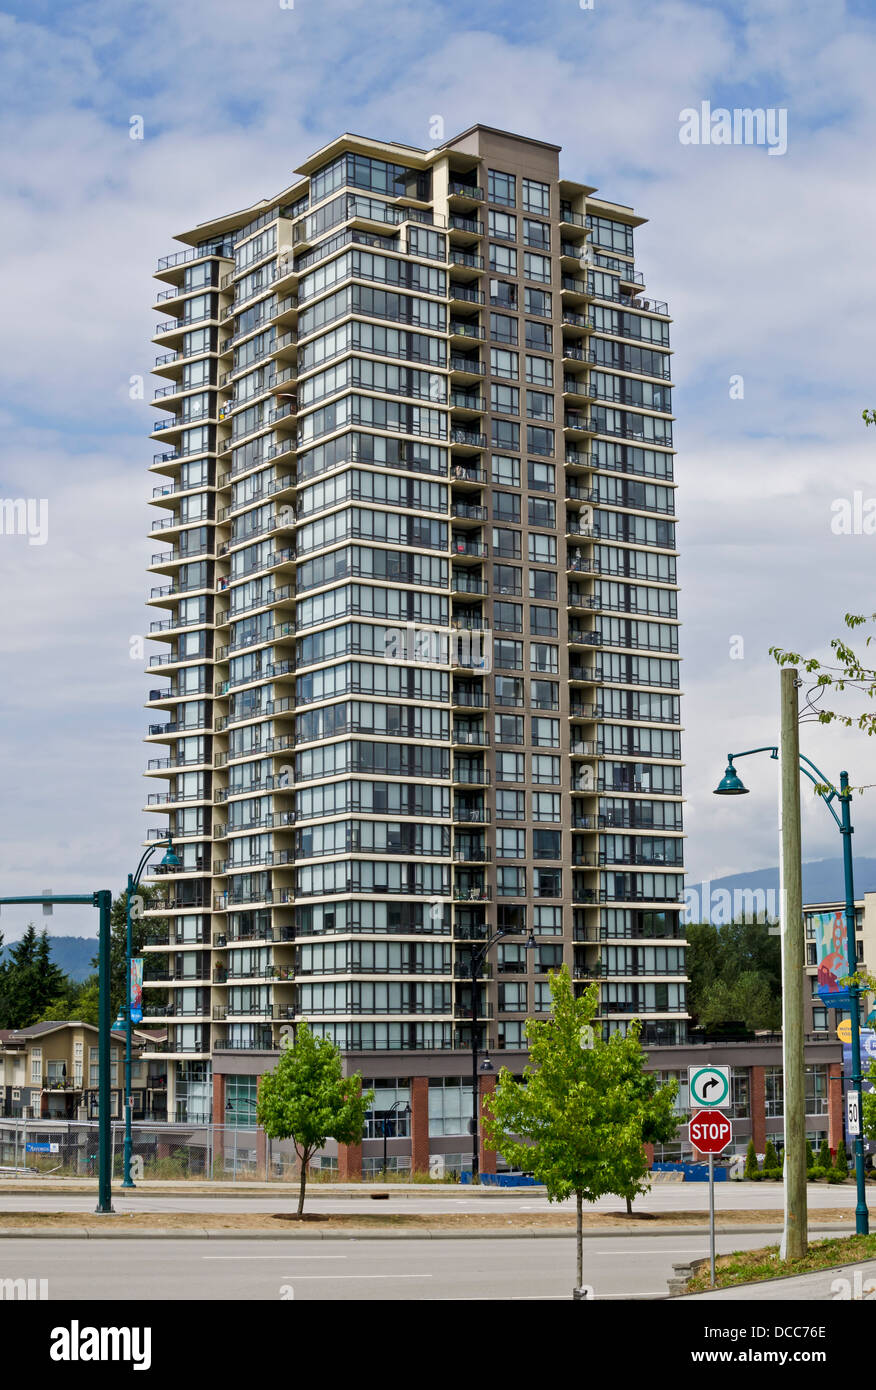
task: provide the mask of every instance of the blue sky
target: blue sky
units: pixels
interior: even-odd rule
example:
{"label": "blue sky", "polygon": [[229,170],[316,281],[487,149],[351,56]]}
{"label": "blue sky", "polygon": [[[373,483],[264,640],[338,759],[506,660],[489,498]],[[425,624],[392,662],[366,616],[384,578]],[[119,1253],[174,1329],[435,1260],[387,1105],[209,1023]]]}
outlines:
{"label": "blue sky", "polygon": [[[727,750],[773,739],[779,678],[767,650],[775,642],[823,653],[847,609],[868,609],[874,537],[831,533],[832,501],[875,493],[874,444],[859,415],[874,399],[873,264],[876,205],[872,174],[876,24],[871,5],[768,0],[730,5],[674,0],[654,7],[616,0],[464,4],[296,0],[292,10],[273,0],[156,0],[148,5],[37,2],[0,8],[0,276],[5,310],[0,495],[49,498],[49,543],[31,548],[24,537],[0,536],[3,784],[0,818],[0,877],[4,891],[118,889],[140,853],[147,680],[129,645],[146,628],[148,478],[153,268],[176,232],[222,211],[249,205],[289,184],[301,159],[345,129],[428,146],[430,119],[440,114],[448,137],[478,120],[563,145],[562,170],[651,219],[638,235],[637,263],[674,316],[683,674],[689,873],[697,878],[776,862],[775,765],[748,766],[753,796],[731,806],[710,796]],[[772,158],[764,148],[680,145],[679,112],[704,102],[787,110],[788,153]],[[847,765],[856,783],[875,783],[873,745],[860,734],[805,726],[804,749],[831,773]],[[829,816],[804,797],[804,854],[815,859],[839,851]],[[858,803],[857,852],[873,852],[873,791]],[[52,925],[68,932],[92,930],[81,914],[64,913]],[[6,910],[1,924],[11,938],[27,918]],[[129,380],[144,377],[148,401],[129,399]],[[131,116],[143,116],[145,139],[129,140]],[[744,399],[729,398],[732,375],[744,377]],[[735,637],[744,638],[744,660],[729,655]]]}

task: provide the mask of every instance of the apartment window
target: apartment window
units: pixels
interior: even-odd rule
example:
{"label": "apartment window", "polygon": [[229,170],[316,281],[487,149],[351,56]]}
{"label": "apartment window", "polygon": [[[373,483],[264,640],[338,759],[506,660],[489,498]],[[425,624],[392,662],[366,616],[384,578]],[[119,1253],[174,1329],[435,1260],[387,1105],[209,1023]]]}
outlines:
{"label": "apartment window", "polygon": [[548,217],[550,212],[549,195],[549,184],[532,179],[524,178],[522,182],[522,206],[524,211]]}
{"label": "apartment window", "polygon": [[531,704],[533,709],[554,710],[559,709],[559,687],[558,682],[547,680],[534,679],[530,681],[531,691]]}
{"label": "apartment window", "polygon": [[505,789],[498,789],[496,793],[496,814],[497,820],[506,820],[516,821],[525,819],[524,792]]}
{"label": "apartment window", "polygon": [[493,419],[491,423],[491,442],[493,447],[504,451],[519,452],[520,446],[520,426],[515,421],[500,419]]}
{"label": "apartment window", "polygon": [[560,757],[548,754],[532,754],[532,782],[536,785],[560,785]]}
{"label": "apartment window", "polygon": [[815,942],[806,943],[806,964],[809,966],[813,966],[817,965],[817,950]]}
{"label": "apartment window", "polygon": [[521,558],[521,534],[517,531],[502,527],[494,527],[492,531],[492,542],[495,554],[503,557],[517,559]]}
{"label": "apartment window", "polygon": [[31,1084],[41,1084],[42,1078],[42,1051],[41,1047],[32,1047],[30,1051],[31,1063]]}
{"label": "apartment window", "polygon": [[828,1009],[824,1007],[813,1008],[813,1031],[828,1031]]}
{"label": "apartment window", "polygon": [[548,570],[530,570],[528,571],[529,579],[529,597],[557,601],[557,577],[556,572]]}
{"label": "apartment window", "polygon": [[[562,897],[562,869],[553,869],[535,868],[533,872],[533,896],[557,898]],[[559,951],[559,957],[556,962],[556,969],[562,964],[562,947],[557,948],[540,948],[540,952],[546,950],[554,950]],[[541,970],[541,965],[536,968]]]}
{"label": "apartment window", "polygon": [[526,982],[504,982],[499,984],[498,991],[498,1007],[500,1012],[525,1012],[527,1008],[526,993]]}
{"label": "apartment window", "polygon": [[558,647],[548,643],[536,642],[530,642],[530,671],[545,672],[552,674],[558,674]]}
{"label": "apartment window", "polygon": [[559,860],[561,856],[561,830],[533,829],[533,858],[537,860]]}
{"label": "apartment window", "polygon": [[[526,409],[528,418],[552,421],[554,417],[554,399],[551,394],[534,390],[526,390]],[[553,451],[552,446],[548,449],[538,449],[534,452],[548,453]]]}
{"label": "apartment window", "polygon": [[503,564],[493,564],[493,588],[495,594],[508,595],[522,595],[522,571],[514,566]]}
{"label": "apartment window", "polygon": [[490,238],[512,241],[516,240],[517,219],[515,215],[490,209],[488,215],[488,230]]}
{"label": "apartment window", "polygon": [[516,319],[503,314],[490,312],[490,337],[492,341],[502,343],[516,345],[518,341],[518,327]]}
{"label": "apartment window", "polygon": [[550,283],[551,275],[550,261],[548,257],[532,252],[524,252],[524,277],[529,280],[545,284]]}
{"label": "apartment window", "polygon": [[496,828],[496,853],[498,859],[524,859],[526,855],[526,849],[525,845],[526,833],[524,829]]}
{"label": "apartment window", "polygon": [[512,282],[490,279],[490,305],[513,309],[517,307],[517,286]]}
{"label": "apartment window", "polygon": [[528,315],[546,318],[550,318],[552,314],[552,297],[551,292],[534,288],[526,287],[524,291],[524,311]]}
{"label": "apartment window", "polygon": [[552,1010],[552,996],[550,983],[545,981],[534,983],[533,992],[533,1013],[550,1013]]}
{"label": "apartment window", "polygon": [[557,561],[557,546],[556,537],[537,533],[530,533],[528,539],[528,557],[531,563],[556,565]]}
{"label": "apartment window", "polygon": [[496,753],[496,782],[521,782],[525,781],[524,770],[524,755],[519,753],[500,752]]}
{"label": "apartment window", "polygon": [[522,632],[522,605],[508,602],[494,602],[493,621],[494,628],[504,631]]}
{"label": "apartment window", "polygon": [[556,609],[532,605],[530,609],[530,631],[532,635],[558,638],[558,613]]}
{"label": "apartment window", "polygon": [[539,497],[529,497],[528,502],[528,517],[530,526],[548,529],[556,529],[556,506],[555,501]]}
{"label": "apartment window", "polygon": [[532,797],[532,818],[534,822],[559,822],[561,818],[560,793],[547,792],[533,792]]}
{"label": "apartment window", "polygon": [[525,359],[526,367],[526,381],[536,386],[553,387],[553,365],[550,359],[538,356],[527,354]]}
{"label": "apartment window", "polygon": [[497,744],[517,744],[522,745],[524,741],[524,725],[523,716],[509,715],[494,715],[494,722],[495,739]]}
{"label": "apartment window", "polygon": [[550,225],[527,218],[523,218],[523,240],[526,245],[541,250],[550,251]]}
{"label": "apartment window", "polygon": [[519,375],[518,362],[518,353],[509,350],[496,348],[491,348],[490,353],[491,373],[495,376],[511,380],[517,380]]}
{"label": "apartment window", "polygon": [[519,525],[521,521],[521,509],[520,498],[518,494],[494,490],[492,494],[493,519],[495,520]]}
{"label": "apartment window", "polygon": [[552,493],[556,491],[555,478],[556,470],[554,465],[534,460],[529,460],[527,470],[527,482],[530,490],[547,492]]}
{"label": "apartment window", "polygon": [[533,932],[545,935],[562,935],[562,906],[542,904],[533,907]]}
{"label": "apartment window", "polygon": [[523,682],[520,678],[496,675],[494,679],[495,700],[497,705],[504,705],[519,708],[523,706],[524,701]]}
{"label": "apartment window", "polygon": [[554,452],[554,430],[537,426],[527,425],[527,453],[545,456],[551,456]]}
{"label": "apartment window", "polygon": [[499,865],[496,870],[497,880],[497,896],[526,897],[526,871],[524,867],[505,865]]}
{"label": "apartment window", "polygon": [[559,720],[541,716],[532,716],[531,720],[533,745],[537,747],[560,748],[560,727]]}
{"label": "apartment window", "polygon": [[497,1023],[497,1042],[498,1050],[523,1050],[526,1045],[525,1023],[521,1021],[503,1021]]}
{"label": "apartment window", "polygon": [[550,325],[530,322],[525,322],[525,347],[535,351],[552,352],[552,329]]}
{"label": "apartment window", "polygon": [[490,388],[491,394],[491,409],[495,412],[507,414],[519,414],[519,388],[498,383],[492,383]]}
{"label": "apartment window", "polygon": [[491,243],[489,249],[489,269],[500,275],[513,277],[517,275],[517,252],[515,247]]}
{"label": "apartment window", "polygon": [[495,638],[494,643],[494,661],[496,666],[506,669],[515,670],[523,670],[523,643],[503,638]]}
{"label": "apartment window", "polygon": [[496,170],[488,170],[488,198],[490,202],[513,208],[516,204],[516,177],[512,174]]}
{"label": "apartment window", "polygon": [[492,456],[491,473],[491,479],[494,484],[519,488],[521,484],[521,476],[520,459],[502,455],[494,455]]}

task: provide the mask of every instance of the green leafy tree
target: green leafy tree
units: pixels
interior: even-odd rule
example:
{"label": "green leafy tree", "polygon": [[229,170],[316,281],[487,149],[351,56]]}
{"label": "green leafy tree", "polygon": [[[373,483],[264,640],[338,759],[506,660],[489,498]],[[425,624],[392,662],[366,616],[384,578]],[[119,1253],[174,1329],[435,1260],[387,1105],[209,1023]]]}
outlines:
{"label": "green leafy tree", "polygon": [[99,1026],[99,990],[98,977],[93,975],[80,983],[68,978],[68,986],[64,993],[59,995],[44,1008],[38,1021],[66,1021],[75,1020]]}
{"label": "green leafy tree", "polygon": [[781,953],[780,938],[770,935],[767,922],[734,921],[719,927],[711,923],[690,923],[685,930],[688,943],[686,962],[690,984],[688,998],[690,1011],[696,1026],[708,1034],[719,1034],[730,1026],[751,1032],[757,1029],[777,1029],[781,1022]]}
{"label": "green leafy tree", "polygon": [[835,1157],[835,1170],[845,1178],[848,1174],[848,1159],[844,1139],[841,1137],[838,1142]]}
{"label": "green leafy tree", "polygon": [[[869,665],[866,657],[851,647],[846,637],[836,637],[829,642],[835,658],[833,662],[824,662],[781,647],[770,647],[770,653],[780,666],[791,665],[798,667],[803,674],[814,677],[807,695],[808,718],[824,724],[835,722],[844,727],[857,728],[872,736],[876,731],[876,669]],[[850,632],[876,622],[876,614],[856,614],[846,613],[843,621]],[[851,693],[856,697],[860,708],[851,712],[823,704],[825,698],[841,697]],[[865,636],[865,647],[870,647],[876,633]]]}
{"label": "green leafy tree", "polygon": [[754,1140],[750,1138],[747,1148],[744,1169],[744,1177],[749,1180],[753,1180],[757,1178],[759,1171],[757,1155]]}
{"label": "green leafy tree", "polygon": [[292,1139],[300,1165],[298,1219],[303,1216],[308,1163],[330,1138],[345,1144],[358,1143],[362,1137],[367,1109],[374,1097],[373,1090],[363,1094],[361,1074],[343,1077],[341,1052],[329,1038],[316,1039],[305,1023],[297,1024],[294,1044],[285,1043],[276,1067],[262,1077],[257,1098],[257,1119],[269,1138]]}
{"label": "green leafy tree", "polygon": [[675,1097],[675,1087],[662,1088],[668,1093],[661,1099],[642,1078],[637,1032],[626,1038],[615,1032],[607,1042],[594,1036],[591,1024],[598,1006],[598,986],[591,986],[576,1000],[567,967],[549,975],[554,1010],[548,1018],[527,1021],[526,1030],[530,1061],[520,1082],[503,1066],[493,1095],[485,1100],[484,1140],[511,1164],[533,1173],[545,1186],[550,1201],[561,1201],[574,1194],[576,1201],[577,1287],[583,1285],[583,1204],[610,1193],[628,1195],[640,1190],[646,1169],[643,1147],[646,1133],[668,1132],[667,1114]]}

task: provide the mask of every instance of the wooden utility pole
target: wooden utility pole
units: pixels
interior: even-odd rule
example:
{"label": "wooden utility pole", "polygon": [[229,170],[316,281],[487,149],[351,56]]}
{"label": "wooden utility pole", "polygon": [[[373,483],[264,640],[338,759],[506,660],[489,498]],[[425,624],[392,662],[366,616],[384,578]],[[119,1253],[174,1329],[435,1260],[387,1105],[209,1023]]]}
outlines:
{"label": "wooden utility pole", "polygon": [[804,939],[801,850],[800,775],[798,708],[798,670],[784,667],[781,672],[780,805],[780,876],[782,967],[784,1119],[784,1221],[781,1258],[794,1259],[804,1256],[808,1246],[807,1211],[807,1170],[805,1145],[804,976]]}

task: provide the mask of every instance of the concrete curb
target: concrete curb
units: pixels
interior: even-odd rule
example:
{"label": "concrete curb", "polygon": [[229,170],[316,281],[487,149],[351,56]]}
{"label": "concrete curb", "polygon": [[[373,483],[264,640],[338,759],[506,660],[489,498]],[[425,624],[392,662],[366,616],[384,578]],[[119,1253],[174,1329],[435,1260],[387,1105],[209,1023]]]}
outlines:
{"label": "concrete curb", "polygon": [[[505,1227],[476,1230],[353,1228],[331,1230],[309,1229],[265,1230],[187,1228],[119,1229],[70,1226],[57,1228],[0,1228],[0,1239],[17,1239],[212,1240],[466,1240],[489,1239],[567,1239],[575,1237],[575,1229],[545,1228],[510,1230]],[[652,1229],[624,1230],[613,1228],[584,1231],[584,1240],[648,1235],[675,1236],[707,1235],[707,1228],[678,1226],[664,1228],[656,1232]],[[753,1226],[717,1227],[717,1235],[748,1234],[774,1234],[781,1230],[775,1226]],[[837,1226],[811,1225],[810,1231],[837,1232]]]}

